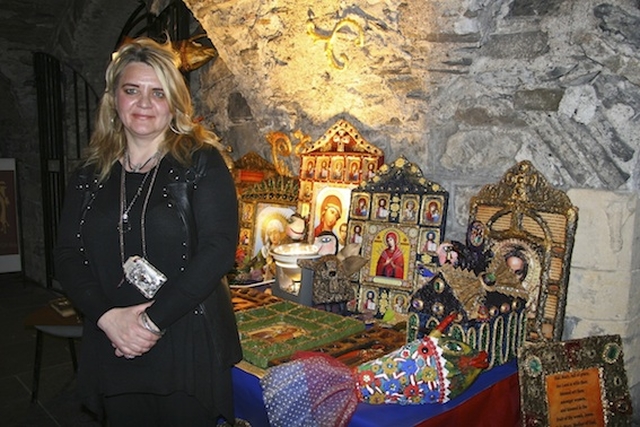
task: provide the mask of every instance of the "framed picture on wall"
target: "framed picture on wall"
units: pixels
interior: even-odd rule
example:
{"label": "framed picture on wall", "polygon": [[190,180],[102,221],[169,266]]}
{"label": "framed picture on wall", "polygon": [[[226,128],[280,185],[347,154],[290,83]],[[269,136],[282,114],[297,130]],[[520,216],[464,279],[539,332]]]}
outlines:
{"label": "framed picture on wall", "polygon": [[0,273],[21,271],[20,232],[19,225],[17,204],[18,200],[17,193],[17,180],[15,159],[0,159]]}

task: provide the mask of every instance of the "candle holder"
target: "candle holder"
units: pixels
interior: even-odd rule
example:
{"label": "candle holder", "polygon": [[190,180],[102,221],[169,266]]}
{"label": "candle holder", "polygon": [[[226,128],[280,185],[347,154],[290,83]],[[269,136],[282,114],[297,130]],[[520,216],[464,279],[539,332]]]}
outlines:
{"label": "candle holder", "polygon": [[270,251],[270,255],[275,259],[276,272],[275,282],[272,286],[272,295],[308,306],[312,306],[313,276],[313,270],[298,266],[298,260],[307,259],[316,259],[322,256],[318,253],[320,249],[318,245],[303,243],[292,243],[277,246]]}

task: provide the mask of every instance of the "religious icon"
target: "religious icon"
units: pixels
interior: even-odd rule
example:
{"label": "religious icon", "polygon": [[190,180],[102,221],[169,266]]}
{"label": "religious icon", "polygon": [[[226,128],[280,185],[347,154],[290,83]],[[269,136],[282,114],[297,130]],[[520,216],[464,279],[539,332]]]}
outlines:
{"label": "religious icon", "polygon": [[374,219],[381,220],[386,220],[389,215],[389,198],[384,195],[375,195],[374,198],[374,210],[372,215]]}
{"label": "religious icon", "polygon": [[403,294],[397,293],[391,297],[393,303],[392,307],[395,312],[400,313],[405,313],[407,312],[408,304],[408,300],[407,296]]}
{"label": "religious icon", "polygon": [[351,229],[349,233],[348,241],[349,243],[362,244],[363,238],[363,223],[357,222],[352,222],[350,225]]}
{"label": "religious icon", "polygon": [[313,179],[315,176],[315,159],[313,158],[310,158],[306,159],[305,167],[303,172],[302,177],[306,179]]}
{"label": "religious icon", "polygon": [[368,181],[369,180],[370,180],[375,176],[376,172],[376,163],[372,160],[368,160],[366,163],[365,170],[365,174],[363,178]]}
{"label": "religious icon", "polygon": [[343,207],[340,198],[334,194],[329,194],[324,198],[320,204],[318,223],[314,229],[314,237],[318,236],[324,231],[334,233],[334,229],[342,215]]}
{"label": "religious icon", "polygon": [[348,173],[348,180],[352,182],[359,182],[361,177],[360,176],[360,166],[361,168],[360,161],[357,159],[351,159],[349,160]]}
{"label": "religious icon", "polygon": [[401,279],[404,277],[404,255],[398,244],[399,238],[398,234],[393,231],[388,231],[385,235],[386,248],[381,252],[376,265],[376,275],[379,276]]}
{"label": "religious icon", "polygon": [[365,219],[368,218],[369,212],[369,194],[365,193],[354,193],[352,199],[352,210],[351,214],[353,217]]}
{"label": "religious icon", "polygon": [[330,172],[329,168],[330,164],[329,163],[329,158],[325,157],[323,157],[318,159],[317,164],[319,164],[320,165],[316,172],[317,174],[317,180],[324,181],[328,181]]}
{"label": "religious icon", "polygon": [[361,308],[363,312],[370,312],[377,313],[377,298],[375,292],[371,289],[366,289],[364,295],[365,293],[365,298],[363,298],[362,306]]}
{"label": "religious icon", "polygon": [[418,206],[417,197],[413,196],[405,195],[402,199],[402,204],[401,221],[408,223],[417,223],[418,217]]}
{"label": "religious icon", "polygon": [[439,225],[442,220],[442,203],[440,199],[434,198],[428,198],[423,200],[423,205],[421,223],[431,225]]}
{"label": "religious icon", "polygon": [[437,249],[439,244],[439,230],[433,229],[429,229],[424,231],[423,242],[421,246],[421,253],[427,253],[436,254]]}
{"label": "religious icon", "polygon": [[333,157],[331,163],[331,181],[342,181],[344,172],[344,158],[340,157]]}

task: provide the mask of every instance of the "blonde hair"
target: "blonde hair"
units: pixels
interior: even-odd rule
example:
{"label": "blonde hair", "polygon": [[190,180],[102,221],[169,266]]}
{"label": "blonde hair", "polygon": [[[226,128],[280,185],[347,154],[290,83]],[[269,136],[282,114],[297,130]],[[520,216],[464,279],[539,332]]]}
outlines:
{"label": "blonde hair", "polygon": [[163,45],[149,38],[143,37],[125,43],[113,55],[105,75],[106,87],[98,108],[96,123],[89,145],[86,158],[86,164],[94,164],[100,181],[105,181],[112,166],[124,154],[126,147],[126,138],[123,125],[116,111],[116,93],[120,77],[127,66],[132,63],[143,63],[148,65],[154,70],[163,89],[173,118],[159,149],[163,152],[171,155],[186,166],[190,165],[192,153],[205,144],[219,145],[218,137],[193,120],[193,107],[190,94],[183,76],[179,70],[180,58],[172,48],[169,39]]}

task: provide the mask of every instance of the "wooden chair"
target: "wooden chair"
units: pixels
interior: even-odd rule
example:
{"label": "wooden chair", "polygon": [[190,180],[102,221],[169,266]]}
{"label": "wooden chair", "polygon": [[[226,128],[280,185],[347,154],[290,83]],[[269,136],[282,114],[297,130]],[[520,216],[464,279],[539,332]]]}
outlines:
{"label": "wooden chair", "polygon": [[38,397],[40,373],[42,364],[43,352],[43,336],[46,334],[55,337],[68,339],[69,348],[71,355],[74,372],[77,371],[78,366],[74,340],[81,338],[83,329],[83,323],[80,317],[76,314],[65,317],[60,314],[48,304],[40,308],[29,314],[25,320],[25,326],[36,329],[36,344],[34,366],[33,370],[32,391],[31,401],[36,402]]}

